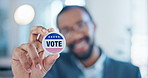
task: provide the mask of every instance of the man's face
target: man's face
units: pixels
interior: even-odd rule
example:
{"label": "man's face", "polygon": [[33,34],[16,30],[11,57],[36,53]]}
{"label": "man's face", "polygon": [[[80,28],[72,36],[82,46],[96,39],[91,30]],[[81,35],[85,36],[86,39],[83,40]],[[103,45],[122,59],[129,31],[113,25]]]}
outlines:
{"label": "man's face", "polygon": [[94,30],[95,25],[94,24],[90,19],[87,13],[80,8],[74,8],[69,10],[68,10],[64,12],[59,16],[58,21],[58,26],[60,31],[64,36],[66,40],[67,45],[69,48],[70,52],[71,52],[75,55],[80,58],[82,58],[86,56],[88,56],[90,49],[90,48],[93,44]]}

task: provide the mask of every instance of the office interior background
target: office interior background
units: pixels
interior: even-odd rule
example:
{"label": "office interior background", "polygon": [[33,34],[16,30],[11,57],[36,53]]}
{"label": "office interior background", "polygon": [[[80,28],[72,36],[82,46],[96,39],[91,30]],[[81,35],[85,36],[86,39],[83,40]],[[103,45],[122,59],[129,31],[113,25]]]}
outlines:
{"label": "office interior background", "polygon": [[0,78],[12,78],[13,76],[11,70],[11,59],[12,53],[14,48],[22,44],[27,42],[28,40],[30,28],[33,26],[39,25],[43,26],[47,28],[53,27],[58,31],[56,27],[56,23],[55,23],[57,15],[64,5],[73,5],[86,6],[92,15],[96,23],[97,27],[95,37],[96,45],[98,45],[102,47],[105,51],[107,55],[117,60],[128,62],[129,62],[139,67],[142,75],[142,78],[148,78],[148,0],[0,0]]}

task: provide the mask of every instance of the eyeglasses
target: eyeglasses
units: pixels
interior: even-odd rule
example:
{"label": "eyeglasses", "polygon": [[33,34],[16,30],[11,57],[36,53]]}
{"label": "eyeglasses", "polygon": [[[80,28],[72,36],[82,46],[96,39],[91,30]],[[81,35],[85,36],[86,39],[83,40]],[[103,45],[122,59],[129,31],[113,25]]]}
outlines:
{"label": "eyeglasses", "polygon": [[86,24],[89,22],[80,22],[78,23],[71,28],[66,28],[60,29],[60,32],[64,35],[65,35],[72,32],[76,32],[80,33],[84,32],[85,28],[87,28],[88,25]]}

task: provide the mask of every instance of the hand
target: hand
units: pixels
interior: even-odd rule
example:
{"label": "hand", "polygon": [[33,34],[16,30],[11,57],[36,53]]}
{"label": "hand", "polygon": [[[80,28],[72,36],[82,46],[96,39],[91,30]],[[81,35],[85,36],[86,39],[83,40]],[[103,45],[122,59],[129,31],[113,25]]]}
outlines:
{"label": "hand", "polygon": [[[31,28],[29,42],[20,46],[16,48],[15,49],[13,53],[12,60],[12,69],[14,76],[14,78],[43,78],[45,75],[50,69],[56,60],[59,56],[59,54],[53,55],[49,55],[46,57],[44,57],[44,51],[42,47],[42,40],[44,36],[48,34],[48,33],[53,31],[53,29],[52,28],[48,29],[48,30],[41,26],[35,26]],[[40,34],[40,36],[38,40],[37,38],[39,34]]]}

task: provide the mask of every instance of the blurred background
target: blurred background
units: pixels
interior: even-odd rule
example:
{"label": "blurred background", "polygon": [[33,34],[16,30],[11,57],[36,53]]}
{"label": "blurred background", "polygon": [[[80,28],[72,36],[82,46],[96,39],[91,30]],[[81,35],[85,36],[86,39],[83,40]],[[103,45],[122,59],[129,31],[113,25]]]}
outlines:
{"label": "blurred background", "polygon": [[29,34],[30,29],[32,26],[41,25],[47,28],[53,27],[56,28],[56,24],[55,21],[57,15],[64,5],[74,5],[85,6],[87,7],[94,18],[97,25],[97,30],[95,36],[96,44],[99,45],[104,48],[105,51],[107,55],[117,60],[128,62],[129,62],[139,67],[140,67],[140,71],[142,75],[142,78],[148,78],[148,0],[0,0],[0,78],[12,78],[13,76],[11,70],[11,59],[12,53],[14,48],[28,41]]}

